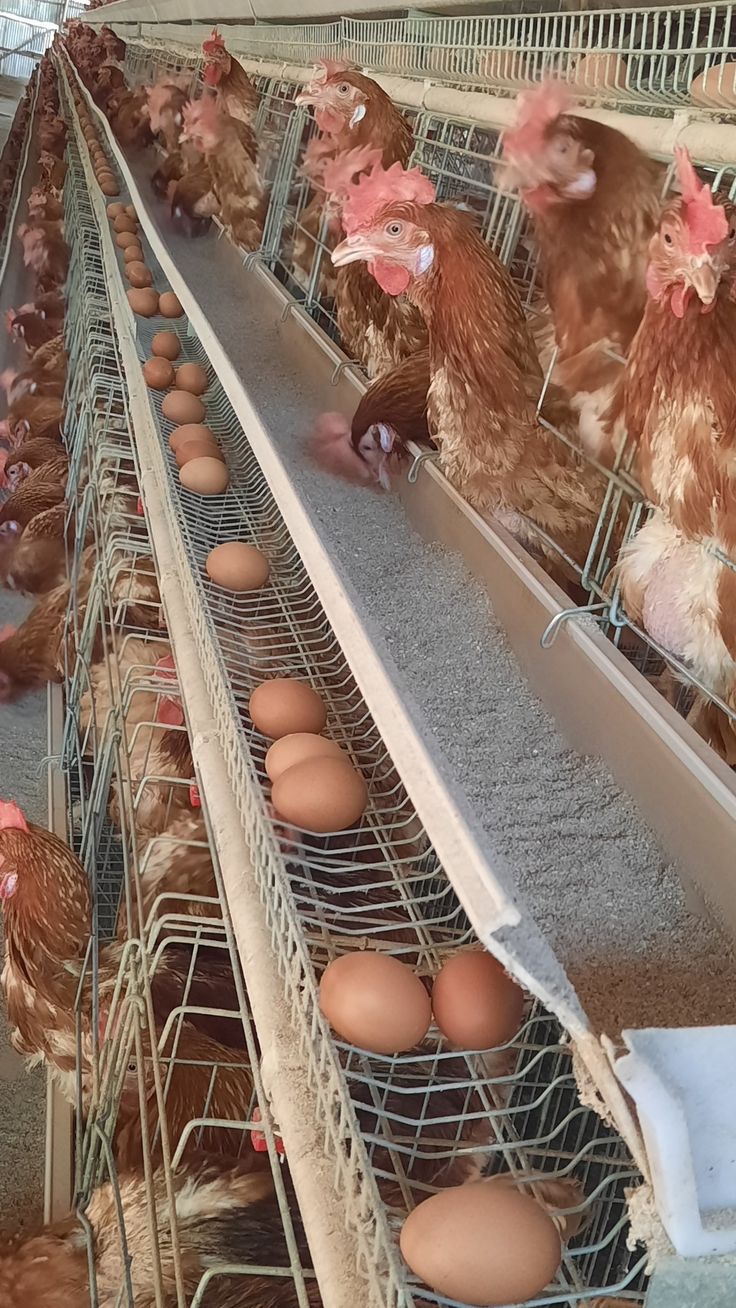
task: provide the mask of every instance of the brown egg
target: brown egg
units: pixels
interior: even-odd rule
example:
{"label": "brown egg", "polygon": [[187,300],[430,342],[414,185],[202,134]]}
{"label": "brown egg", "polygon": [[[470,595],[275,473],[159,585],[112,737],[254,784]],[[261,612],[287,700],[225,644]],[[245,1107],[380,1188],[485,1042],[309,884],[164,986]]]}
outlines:
{"label": "brown egg", "polygon": [[323,757],[310,758],[294,765],[282,773],[272,787],[272,803],[279,816],[303,830],[322,834],[347,830],[358,825],[366,808],[368,793],[364,779],[347,758]]}
{"label": "brown egg", "polygon": [[209,554],[205,564],[207,573],[213,582],[224,589],[234,592],[246,592],[259,588],[267,581],[269,574],[269,564],[264,555],[255,547],[244,542],[232,541],[223,544],[213,549]]}
{"label": "brown egg", "polygon": [[128,232],[137,233],[138,223],[124,212],[117,215],[113,224],[114,229],[117,233]]}
{"label": "brown egg", "polygon": [[160,331],[154,337],[152,343],[152,350],[153,354],[173,361],[177,359],[181,352],[181,344],[176,334],[168,331]]}
{"label": "brown egg", "polygon": [[127,294],[128,301],[134,313],[143,317],[150,318],[158,313],[158,295],[153,289],[128,289]]}
{"label": "brown egg", "polygon": [[226,459],[220,450],[212,441],[204,440],[190,439],[179,444],[175,454],[177,466],[181,468],[187,463],[196,458],[209,457],[217,459],[224,464]]}
{"label": "brown egg", "polygon": [[166,360],[158,358],[150,358],[143,366],[143,374],[147,384],[151,389],[164,390],[172,384],[173,378],[173,369],[171,364]]}
{"label": "brown egg", "polygon": [[144,258],[142,248],[138,245],[128,246],[123,252],[124,264],[126,265],[132,262],[143,262]]}
{"label": "brown egg", "polygon": [[168,420],[177,424],[201,424],[205,416],[205,407],[200,399],[187,393],[174,390],[163,401],[162,410],[164,415]]}
{"label": "brown egg", "polygon": [[[175,455],[182,444],[194,440],[207,442],[217,448],[217,443],[216,439],[210,428],[200,423],[186,423],[174,429],[168,439],[169,447]],[[178,394],[176,391],[170,394]]]}
{"label": "brown egg", "polygon": [[166,291],[161,294],[160,301],[160,311],[161,315],[167,318],[177,318],[183,316],[183,309],[181,304],[176,295],[171,291]]}
{"label": "brown egg", "polygon": [[105,181],[100,183],[100,189],[105,196],[114,196],[119,194],[119,185],[114,181]]}
{"label": "brown egg", "polygon": [[130,232],[125,232],[117,235],[115,239],[115,243],[118,248],[124,250],[133,246],[138,246],[139,244],[138,238]]}
{"label": "brown egg", "polygon": [[435,979],[432,992],[432,1004],[435,1022],[447,1039],[455,1046],[464,1050],[485,1050],[506,1044],[517,1034],[522,1022],[525,993],[492,955],[483,951],[464,951],[454,955],[446,961]]}
{"label": "brown egg", "polygon": [[195,493],[203,495],[218,495],[225,492],[229,484],[229,476],[226,466],[215,457],[196,457],[180,469],[179,478],[181,485]]}
{"label": "brown egg", "polygon": [[151,286],[153,279],[151,271],[142,263],[133,262],[125,266],[125,273],[132,286],[136,288],[142,288]]}
{"label": "brown egg", "polygon": [[272,744],[265,757],[265,767],[269,779],[274,782],[291,767],[308,759],[319,757],[346,758],[344,752],[336,742],[326,737],[311,733],[299,732],[283,736]]}
{"label": "brown egg", "polygon": [[428,994],[421,981],[409,967],[390,955],[367,950],[340,956],[329,964],[322,975],[319,988],[320,1009],[336,1034],[348,1043],[375,1053],[394,1055],[411,1049],[424,1039],[430,1023],[430,1006]]}
{"label": "brown egg", "polygon": [[499,1177],[447,1188],[420,1203],[406,1218],[400,1236],[400,1248],[404,1259],[414,1274],[439,1295],[468,1304],[490,1306],[520,1304],[541,1295],[556,1275],[561,1259],[560,1238],[554,1221],[534,1197],[507,1180]]}
{"label": "brown egg", "polygon": [[137,221],[137,213],[133,205],[126,205],[125,208],[125,213],[131,218]]}
{"label": "brown egg", "polygon": [[115,202],[108,204],[106,212],[109,218],[114,219],[120,214],[124,212],[124,205],[120,202]]}
{"label": "brown egg", "polygon": [[736,104],[736,62],[728,59],[712,66],[699,74],[692,83],[690,89],[690,97],[693,104],[712,108],[733,109]]}
{"label": "brown egg", "polygon": [[176,371],[176,388],[199,396],[205,392],[208,384],[206,371],[199,365],[192,363],[184,363]]}
{"label": "brown egg", "polygon": [[249,711],[252,722],[259,732],[273,740],[296,732],[321,733],[326,723],[326,709],[319,695],[304,681],[288,678],[274,678],[260,684],[250,695]]}

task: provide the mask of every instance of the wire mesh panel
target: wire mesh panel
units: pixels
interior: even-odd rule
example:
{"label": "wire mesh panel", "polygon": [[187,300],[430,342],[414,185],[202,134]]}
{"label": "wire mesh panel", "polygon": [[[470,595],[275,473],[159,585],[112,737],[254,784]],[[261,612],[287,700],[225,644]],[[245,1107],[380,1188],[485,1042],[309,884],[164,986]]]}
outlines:
{"label": "wire mesh panel", "polygon": [[[207,371],[206,420],[226,455],[230,484],[226,493],[202,498],[183,488],[168,440],[173,425],[163,417],[160,393],[149,393],[157,441],[145,450],[161,472],[162,501],[222,752],[245,833],[304,1077],[320,1103],[324,1153],[333,1169],[336,1191],[345,1201],[345,1221],[357,1235],[368,1296],[388,1305],[408,1304],[437,1296],[413,1286],[397,1253],[396,1232],[403,1213],[436,1188],[464,1178],[470,1156],[478,1173],[510,1172],[539,1195],[550,1181],[569,1182],[552,1206],[582,1213],[554,1288],[533,1302],[569,1304],[623,1287],[633,1302],[643,1302],[644,1258],[625,1250],[624,1188],[638,1179],[622,1143],[577,1098],[570,1051],[553,1019],[528,1004],[521,1033],[492,1054],[453,1054],[435,1028],[420,1048],[401,1058],[382,1059],[333,1040],[318,1005],[317,984],[326,963],[347,951],[366,946],[403,958],[423,977],[432,977],[450,950],[475,943],[469,923],[424,831],[362,697],[240,424],[201,346],[184,324],[174,322],[183,361],[199,362]],[[315,834],[285,823],[271,811],[265,757],[270,741],[254,727],[248,708],[251,691],[276,675],[308,680],[327,706],[327,731],[344,749],[366,781],[370,797],[363,821],[343,833]],[[212,583],[205,565],[212,548],[233,538],[253,543],[269,558],[269,582],[256,592],[230,593]],[[266,87],[263,129],[293,134],[289,166],[293,171],[305,126],[284,104],[282,83]],[[428,149],[455,150],[475,170],[483,141],[443,137],[431,121],[424,121],[420,138]],[[178,922],[180,931],[197,929],[163,901],[142,918],[148,949]],[[497,200],[477,169],[476,199],[489,230]],[[135,319],[139,360],[148,358],[158,320]],[[171,1028],[159,1034],[157,1098],[164,1097]],[[158,290],[166,286],[151,249],[144,249]],[[140,850],[130,849],[139,866],[133,882],[143,877]],[[211,1106],[217,1079],[209,1077],[206,1092]],[[113,1073],[110,1094],[126,1094]]]}

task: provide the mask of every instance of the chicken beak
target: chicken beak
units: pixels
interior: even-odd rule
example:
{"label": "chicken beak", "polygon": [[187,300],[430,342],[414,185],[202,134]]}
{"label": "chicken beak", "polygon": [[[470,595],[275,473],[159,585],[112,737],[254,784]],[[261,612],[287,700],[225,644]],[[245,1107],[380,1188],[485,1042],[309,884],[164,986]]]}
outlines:
{"label": "chicken beak", "polygon": [[295,98],[295,104],[298,106],[312,106],[318,103],[319,98],[319,94],[307,85]]}
{"label": "chicken beak", "polygon": [[710,306],[713,302],[717,292],[719,279],[712,262],[708,260],[699,264],[692,265],[688,273],[689,282],[701,302],[705,306]]}
{"label": "chicken beak", "polygon": [[333,251],[331,256],[332,264],[338,267],[361,261],[368,262],[376,258],[376,252],[369,240],[365,237],[354,235],[341,242]]}

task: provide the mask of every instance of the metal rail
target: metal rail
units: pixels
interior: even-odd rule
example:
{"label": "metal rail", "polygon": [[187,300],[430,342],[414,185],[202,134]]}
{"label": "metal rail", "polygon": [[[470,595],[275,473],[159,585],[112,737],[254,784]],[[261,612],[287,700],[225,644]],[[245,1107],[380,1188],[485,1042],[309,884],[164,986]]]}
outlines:
{"label": "metal rail", "polygon": [[11,244],[15,231],[16,222],[28,164],[35,125],[35,114],[39,92],[40,80],[37,76],[33,92],[32,100],[28,110],[28,116],[23,151],[17,175],[14,184],[11,202],[7,213],[5,226],[0,237],[0,288],[3,284],[10,257]]}

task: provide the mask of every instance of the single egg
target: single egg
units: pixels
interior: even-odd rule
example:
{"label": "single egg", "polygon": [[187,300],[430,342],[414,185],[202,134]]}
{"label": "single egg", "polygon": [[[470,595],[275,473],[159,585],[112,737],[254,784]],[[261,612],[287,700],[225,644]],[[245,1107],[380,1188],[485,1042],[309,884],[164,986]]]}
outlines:
{"label": "single egg", "polygon": [[326,737],[312,733],[296,732],[282,737],[271,745],[265,757],[265,766],[267,774],[272,783],[291,767],[308,759],[319,757],[345,758],[343,751],[336,742]]}
{"label": "single egg", "polygon": [[160,311],[161,315],[167,318],[177,318],[183,316],[183,308],[177,296],[171,291],[166,291],[161,294],[160,301]]}
{"label": "single egg", "polygon": [[[169,447],[175,455],[182,444],[193,440],[206,441],[217,449],[217,441],[209,427],[199,423],[187,423],[174,429],[168,439]],[[176,391],[170,394],[177,394]]]}
{"label": "single egg", "polygon": [[153,289],[135,289],[131,288],[127,292],[128,301],[134,313],[143,317],[150,318],[158,313],[158,295]]}
{"label": "single egg", "polygon": [[224,464],[225,460],[224,456],[217,445],[208,440],[199,440],[195,438],[180,443],[177,448],[175,456],[177,466],[181,468],[194,458],[209,457],[217,459]]}
{"label": "single egg", "polygon": [[176,388],[198,396],[205,392],[208,384],[206,370],[195,363],[184,363],[176,370]]}
{"label": "single egg", "polygon": [[177,336],[174,332],[162,331],[155,334],[152,343],[152,352],[153,354],[173,361],[177,359],[181,352],[181,344]]}
{"label": "single egg", "polygon": [[524,1003],[524,992],[492,955],[483,951],[463,951],[448,958],[435,979],[432,992],[432,1007],[436,1024],[449,1041],[458,1048],[466,1050],[485,1050],[505,1044],[517,1034],[522,1022]]}
{"label": "single egg", "polygon": [[114,219],[125,210],[125,206],[120,202],[115,202],[108,204],[106,212],[110,219]]}
{"label": "single egg", "polygon": [[125,208],[125,212],[131,219],[137,220],[137,213],[133,205],[126,205]]}
{"label": "single egg", "polygon": [[256,547],[243,542],[231,541],[216,547],[209,553],[205,564],[208,575],[215,584],[234,592],[244,592],[259,588],[267,581],[269,574],[269,562]]}
{"label": "single egg", "polygon": [[711,108],[733,108],[736,104],[736,61],[726,60],[713,65],[698,75],[690,86],[690,97],[693,104]]}
{"label": "single egg", "polygon": [[249,702],[249,711],[252,722],[258,731],[273,740],[296,732],[321,733],[326,723],[326,709],[319,695],[302,680],[288,678],[275,678],[262,683],[252,692]]}
{"label": "single egg", "polygon": [[128,264],[125,268],[125,273],[131,285],[137,288],[144,288],[152,285],[153,277],[151,271],[142,263],[135,262]]}
{"label": "single egg", "polygon": [[323,834],[348,830],[358,825],[367,806],[368,794],[364,779],[347,758],[323,757],[310,758],[294,765],[281,774],[272,787],[272,803],[279,816],[303,830]]}
{"label": "single egg", "polygon": [[371,951],[344,954],[329,964],[322,975],[319,988],[319,1002],[321,1011],[337,1035],[348,1043],[375,1053],[392,1055],[407,1051],[420,1044],[426,1035],[431,1018],[429,996],[421,981],[409,967],[390,955]]}
{"label": "single egg", "polygon": [[596,52],[580,57],[570,75],[570,82],[580,94],[603,90],[624,90],[627,86],[627,65],[618,54],[606,52]]}
{"label": "single egg", "polygon": [[143,366],[143,374],[147,384],[151,388],[157,390],[163,390],[170,386],[173,380],[174,371],[171,363],[166,360],[158,358],[150,358]]}
{"label": "single egg", "polygon": [[128,232],[124,232],[117,235],[115,239],[115,243],[118,248],[124,250],[132,246],[139,246],[139,239],[132,233]]}
{"label": "single egg", "polygon": [[133,245],[127,247],[123,252],[124,264],[126,265],[133,262],[138,262],[142,263],[144,260],[143,249],[138,245]]}
{"label": "single egg", "polygon": [[466,1183],[441,1191],[420,1203],[405,1220],[400,1235],[400,1250],[411,1271],[436,1293],[471,1305],[496,1306],[523,1303],[542,1294],[556,1275],[561,1261],[561,1242],[554,1221],[531,1194],[525,1193],[503,1177]]}
{"label": "single egg", "polygon": [[119,185],[114,181],[108,181],[106,180],[100,183],[100,189],[103,195],[108,196],[114,196],[119,194]]}
{"label": "single egg", "polygon": [[188,393],[173,390],[164,399],[162,409],[164,417],[177,424],[201,424],[205,416],[205,406],[199,398]]}
{"label": "single egg", "polygon": [[204,495],[218,495],[224,493],[229,484],[229,476],[226,466],[216,458],[210,456],[195,458],[180,469],[179,476],[180,484],[192,492]]}
{"label": "single egg", "polygon": [[117,215],[113,224],[114,229],[116,233],[130,232],[135,233],[137,230],[137,223],[124,212]]}

